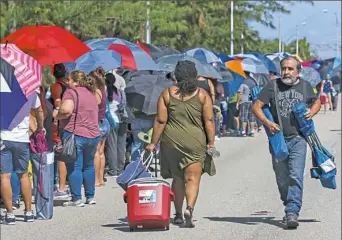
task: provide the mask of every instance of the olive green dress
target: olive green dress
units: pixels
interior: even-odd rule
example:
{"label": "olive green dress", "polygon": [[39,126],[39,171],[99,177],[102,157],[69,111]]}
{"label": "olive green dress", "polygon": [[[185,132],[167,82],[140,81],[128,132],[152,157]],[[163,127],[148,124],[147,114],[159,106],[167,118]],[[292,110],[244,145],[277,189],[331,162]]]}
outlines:
{"label": "olive green dress", "polygon": [[182,101],[172,96],[169,89],[170,100],[167,107],[168,111],[168,120],[161,138],[160,147],[160,153],[161,175],[164,178],[176,178],[184,179],[184,168],[193,163],[199,162],[202,163],[203,172],[207,172],[211,176],[215,174],[215,167],[213,161],[206,153],[207,147],[207,143],[202,114],[203,105],[202,104],[199,97],[198,90],[196,95],[187,100]]}

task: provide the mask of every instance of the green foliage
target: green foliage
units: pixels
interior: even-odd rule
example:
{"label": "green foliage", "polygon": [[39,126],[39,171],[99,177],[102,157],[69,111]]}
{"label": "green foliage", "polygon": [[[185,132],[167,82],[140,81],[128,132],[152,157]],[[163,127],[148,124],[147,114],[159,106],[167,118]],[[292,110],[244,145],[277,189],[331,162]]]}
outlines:
{"label": "green foliage", "polygon": [[[26,25],[45,24],[53,24],[65,27],[70,26],[73,33],[83,40],[101,37],[120,37],[134,42],[144,40],[146,16],[146,1],[24,1],[20,0],[12,1],[2,0],[0,16],[0,37],[2,38],[14,30]],[[209,1],[199,0],[178,0],[176,1],[151,1],[151,7],[150,18],[152,30],[152,42],[157,45],[164,45],[181,50],[196,47],[205,47],[218,52],[230,53],[230,0]],[[274,29],[273,13],[290,13],[289,8],[295,1],[257,0],[259,1],[234,1],[234,18],[235,52],[239,52],[243,43],[245,51],[258,51],[264,53],[279,51],[277,40],[262,40],[257,32],[248,26],[247,22],[257,22]],[[305,40],[300,46],[304,55],[309,56],[309,45]],[[239,39],[243,32],[244,40]]]}

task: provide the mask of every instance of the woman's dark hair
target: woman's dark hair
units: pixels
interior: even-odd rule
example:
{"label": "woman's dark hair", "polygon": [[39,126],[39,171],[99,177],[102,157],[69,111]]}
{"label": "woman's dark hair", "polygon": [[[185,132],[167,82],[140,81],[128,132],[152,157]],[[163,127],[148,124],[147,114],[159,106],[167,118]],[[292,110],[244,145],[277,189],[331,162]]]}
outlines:
{"label": "woman's dark hair", "polygon": [[95,70],[96,71],[92,71],[89,73],[89,77],[90,76],[94,79],[94,83],[97,89],[103,89],[105,86],[105,80],[103,76]]}
{"label": "woman's dark hair", "polygon": [[184,61],[179,61],[176,66],[174,73],[174,75],[177,81],[177,86],[179,89],[180,96],[189,95],[196,91],[197,87],[198,87],[197,82],[197,71],[195,65],[196,64],[190,61],[186,60]]}
{"label": "woman's dark hair", "polygon": [[113,73],[107,73],[105,76],[105,81],[107,88],[107,95],[108,101],[112,102],[113,100],[113,93],[114,91],[117,95],[118,94],[118,90],[114,85],[114,84],[116,80],[116,79]]}
{"label": "woman's dark hair", "polygon": [[59,64],[55,64],[53,68],[53,74],[56,79],[64,78],[66,74],[66,70],[64,64],[60,63]]}

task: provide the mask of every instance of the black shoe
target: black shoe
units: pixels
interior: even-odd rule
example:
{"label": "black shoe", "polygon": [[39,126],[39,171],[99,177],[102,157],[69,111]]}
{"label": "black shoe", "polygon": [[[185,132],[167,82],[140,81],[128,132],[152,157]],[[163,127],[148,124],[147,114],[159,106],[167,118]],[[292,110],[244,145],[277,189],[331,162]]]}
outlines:
{"label": "black shoe", "polygon": [[13,201],[12,204],[12,210],[16,210],[20,209],[20,200],[15,200],[17,201]]}
{"label": "black shoe", "polygon": [[104,182],[107,182],[107,178],[105,177],[103,178]]}
{"label": "black shoe", "polygon": [[108,176],[118,176],[118,174],[114,172],[109,170],[107,173]]}
{"label": "black shoe", "polygon": [[288,229],[297,229],[298,225],[299,227],[298,216],[295,214],[287,214],[286,217],[286,224]]}

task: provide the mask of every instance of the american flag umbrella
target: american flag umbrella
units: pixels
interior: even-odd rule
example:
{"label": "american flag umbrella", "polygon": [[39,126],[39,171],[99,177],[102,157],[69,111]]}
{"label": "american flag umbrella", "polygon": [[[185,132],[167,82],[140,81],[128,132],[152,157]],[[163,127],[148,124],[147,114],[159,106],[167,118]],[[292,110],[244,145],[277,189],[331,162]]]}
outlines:
{"label": "american flag umbrella", "polygon": [[20,86],[14,74],[15,68],[0,56],[0,79],[1,83],[0,88],[0,124],[1,130],[5,129],[7,130],[11,130],[9,127],[12,121],[23,106],[27,101],[27,99],[22,91]]}
{"label": "american flag umbrella", "polygon": [[116,38],[105,38],[101,39],[95,39],[89,40],[85,42],[91,49],[108,49],[113,50],[120,54],[122,58],[122,67],[125,68],[138,71],[139,70],[154,70],[158,71],[159,69],[157,65],[153,60],[149,54],[148,54],[141,48],[135,44],[125,40]]}
{"label": "american flag umbrella", "polygon": [[22,51],[14,44],[0,44],[0,57],[4,59],[7,62],[14,67],[14,74],[22,90],[26,97],[27,97],[42,85],[42,68],[40,64],[32,57],[26,54]]}

